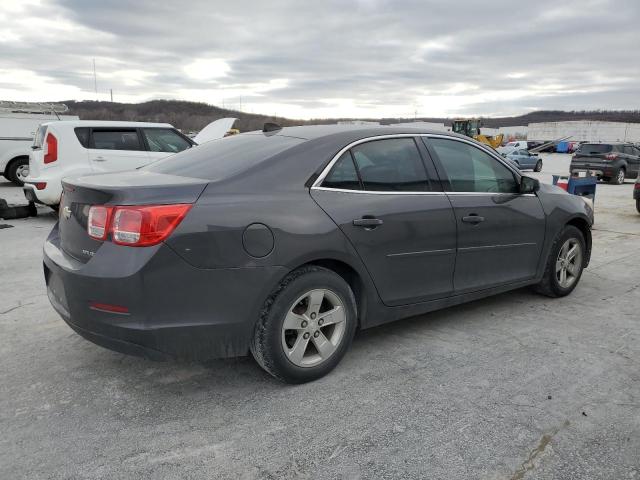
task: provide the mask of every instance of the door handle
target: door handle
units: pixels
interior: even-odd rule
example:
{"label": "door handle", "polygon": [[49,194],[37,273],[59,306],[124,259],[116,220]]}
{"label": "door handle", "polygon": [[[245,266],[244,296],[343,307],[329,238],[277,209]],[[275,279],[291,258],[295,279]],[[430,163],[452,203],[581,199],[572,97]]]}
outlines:
{"label": "door handle", "polygon": [[468,216],[463,216],[462,221],[466,223],[477,224],[482,222],[486,219],[485,218],[476,214],[472,214]]}
{"label": "door handle", "polygon": [[98,162],[102,162],[106,160],[104,157],[100,156],[101,157],[96,157],[92,160]]}
{"label": "door handle", "polygon": [[384,223],[381,219],[370,217],[364,217],[359,219],[354,219],[352,223],[355,226],[369,228],[374,228]]}

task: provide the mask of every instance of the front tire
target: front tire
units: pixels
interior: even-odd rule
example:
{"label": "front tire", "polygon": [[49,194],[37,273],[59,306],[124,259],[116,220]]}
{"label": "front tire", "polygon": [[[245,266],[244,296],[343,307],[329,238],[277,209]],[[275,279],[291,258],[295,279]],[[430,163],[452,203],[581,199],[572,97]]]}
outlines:
{"label": "front tire", "polygon": [[303,383],[315,380],[329,373],[340,361],[348,349],[355,333],[357,321],[356,301],[352,290],[344,279],[332,271],[321,267],[310,265],[298,269],[287,275],[266,301],[255,329],[250,349],[258,364],[271,375],[287,383]]}
{"label": "front tire", "polygon": [[542,169],[542,161],[540,160],[538,160],[534,168],[534,172],[540,172]]}
{"label": "front tire", "polygon": [[551,248],[542,280],[536,287],[538,292],[550,297],[562,297],[571,293],[579,283],[584,267],[584,260],[586,253],[586,244],[582,232],[577,228],[568,224],[557,236]]}

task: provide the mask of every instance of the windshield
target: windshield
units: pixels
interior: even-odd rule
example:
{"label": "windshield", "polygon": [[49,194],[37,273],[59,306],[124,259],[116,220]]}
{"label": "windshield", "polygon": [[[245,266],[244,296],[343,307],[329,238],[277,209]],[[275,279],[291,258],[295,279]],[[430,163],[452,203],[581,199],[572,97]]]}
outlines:
{"label": "windshield", "polygon": [[587,154],[594,154],[607,153],[612,150],[612,146],[607,144],[584,144],[579,147],[578,153]]}
{"label": "windshield", "polygon": [[160,173],[206,179],[212,181],[222,180],[230,177],[304,141],[300,139],[277,135],[268,136],[261,134],[242,134],[211,141],[176,154],[164,158],[140,169]]}

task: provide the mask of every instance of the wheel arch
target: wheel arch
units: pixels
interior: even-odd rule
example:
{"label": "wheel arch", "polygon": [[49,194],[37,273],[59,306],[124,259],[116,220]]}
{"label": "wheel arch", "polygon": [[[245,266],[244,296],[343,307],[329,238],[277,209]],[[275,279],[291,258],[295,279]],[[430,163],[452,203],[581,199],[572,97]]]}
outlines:
{"label": "wheel arch", "polygon": [[308,265],[318,266],[332,271],[345,280],[353,292],[356,299],[358,327],[362,324],[362,320],[366,317],[367,309],[367,304],[370,299],[371,289],[363,275],[357,268],[343,260],[329,257],[308,260],[292,268],[288,273]]}
{"label": "wheel arch", "polygon": [[25,159],[29,160],[29,155],[21,154],[14,156],[10,159],[7,162],[4,171],[4,173],[6,173],[12,165],[12,164],[21,159]]}
{"label": "wheel arch", "polygon": [[590,260],[592,248],[592,235],[590,226],[589,222],[585,219],[581,217],[573,217],[565,224],[573,226],[579,229],[583,235],[586,245],[586,254],[584,257],[584,267],[586,268],[588,265]]}

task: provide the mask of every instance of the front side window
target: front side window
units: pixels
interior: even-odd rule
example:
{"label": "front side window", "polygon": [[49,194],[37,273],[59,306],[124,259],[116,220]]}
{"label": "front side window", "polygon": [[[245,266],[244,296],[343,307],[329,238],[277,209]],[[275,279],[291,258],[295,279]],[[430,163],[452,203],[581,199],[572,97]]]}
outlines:
{"label": "front side window", "polygon": [[350,152],[348,151],[342,155],[334,165],[329,173],[325,178],[322,186],[330,188],[354,190],[361,190],[361,186],[357,172]]}
{"label": "front side window", "polygon": [[93,142],[93,148],[96,149],[121,150],[143,150],[136,129],[119,130],[113,129],[115,130],[93,130],[92,138]]}
{"label": "front side window", "polygon": [[157,152],[163,152],[176,153],[184,150],[190,147],[191,145],[188,141],[171,129],[150,128],[148,129],[143,129],[143,133],[147,142],[150,151]]}
{"label": "front side window", "polygon": [[486,152],[470,144],[455,140],[432,138],[427,141],[434,148],[449,181],[450,191],[461,192],[517,193],[519,188],[513,173],[505,166]]}
{"label": "front side window", "polygon": [[392,139],[375,140],[352,147],[352,152],[364,189],[370,191],[427,191],[429,187],[426,171],[415,142],[413,138],[396,138]]}

